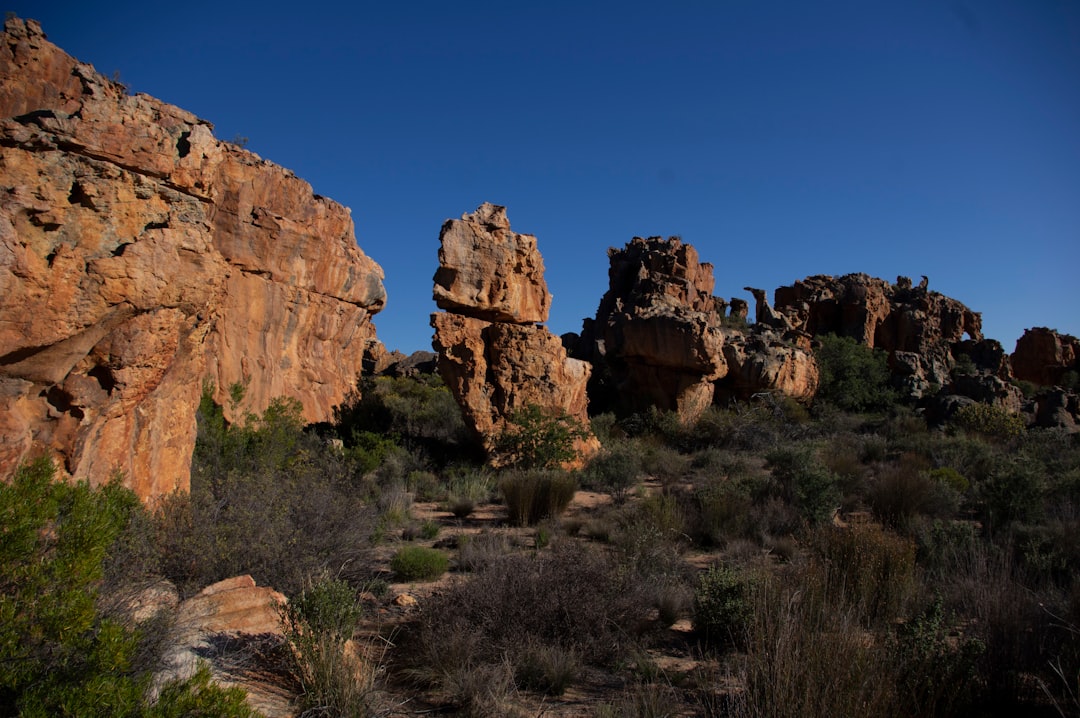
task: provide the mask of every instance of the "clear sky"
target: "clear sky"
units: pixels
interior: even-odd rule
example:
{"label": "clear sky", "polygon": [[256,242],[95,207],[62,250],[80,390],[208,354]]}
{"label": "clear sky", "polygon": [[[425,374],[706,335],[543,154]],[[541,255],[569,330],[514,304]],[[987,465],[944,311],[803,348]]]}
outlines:
{"label": "clear sky", "polygon": [[716,295],[750,299],[744,285],[772,289],[812,274],[929,275],[930,286],[983,313],[984,331],[1010,351],[1025,328],[1045,325],[1080,336],[1080,0],[801,0],[448,2],[147,2],[8,2],[6,9],[40,20],[50,40],[103,73],[210,120],[220,138],[249,137],[248,149],[295,171],[319,192],[351,208],[359,245],[385,269],[389,305],[376,319],[379,336],[390,349],[430,349],[431,291],[441,223],[488,202],[506,205],[514,230],[537,235],[554,301],[549,326],[553,332],[579,331],[582,317],[592,316],[607,285],[607,249],[638,235],[679,235],[715,266]]}

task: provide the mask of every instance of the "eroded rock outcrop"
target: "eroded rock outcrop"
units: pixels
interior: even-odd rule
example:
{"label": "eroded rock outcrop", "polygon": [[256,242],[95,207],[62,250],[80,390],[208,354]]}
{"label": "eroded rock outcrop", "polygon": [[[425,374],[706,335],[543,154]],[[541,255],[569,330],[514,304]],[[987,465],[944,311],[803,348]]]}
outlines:
{"label": "eroded rock outcrop", "polygon": [[1074,372],[1074,377],[1067,377],[1075,381],[1075,374],[1080,372],[1080,340],[1073,336],[1059,333],[1043,326],[1025,330],[1022,337],[1017,340],[1014,352],[1011,356],[1011,367],[1016,378],[1044,386],[1053,386],[1062,384],[1069,372]]}
{"label": "eroded rock outcrop", "polygon": [[[786,316],[792,327],[814,336],[830,333],[850,337],[867,346],[892,352],[903,352],[919,356],[918,376],[912,384],[947,386],[955,361],[952,348],[967,338],[973,342],[982,342],[981,316],[958,301],[928,289],[926,278],[916,287],[909,278],[900,277],[896,284],[864,274],[850,274],[838,277],[815,275],[775,290],[775,309]],[[977,357],[983,353],[972,348],[971,353]],[[914,368],[905,363],[905,372]]]}
{"label": "eroded rock outcrop", "polygon": [[[595,319],[587,320],[575,351],[609,372],[608,398],[626,410],[640,410],[650,406],[677,411],[682,422],[693,422],[715,399],[744,399],[760,392],[776,392],[802,400],[810,400],[818,387],[818,370],[808,346],[800,346],[782,322],[746,328],[747,303],[733,298],[729,304],[712,295],[714,283],[711,264],[700,262],[695,248],[677,238],[636,237],[621,250],[610,249],[609,288],[600,303]],[[725,325],[725,309],[729,306],[732,323]],[[768,303],[755,292],[759,307]]]}
{"label": "eroded rock outcrop", "polygon": [[[569,358],[560,339],[538,324],[547,321],[551,300],[543,274],[543,263],[534,237],[512,232],[503,207],[485,203],[474,212],[444,223],[441,233],[440,266],[434,277],[434,298],[438,307],[447,311],[432,314],[433,346],[438,354],[438,370],[461,407],[467,425],[478,435],[486,450],[491,451],[496,437],[505,430],[509,416],[532,403],[546,410],[562,411],[588,429],[586,386],[591,372],[587,363]],[[578,454],[584,459],[596,452],[600,444],[591,435],[578,443]]]}
{"label": "eroded rock outcrop", "polygon": [[651,406],[677,411],[683,422],[694,421],[713,401],[716,380],[726,375],[728,368],[723,352],[724,339],[713,293],[712,265],[700,262],[695,248],[677,238],[635,237],[622,249],[609,249],[609,288],[601,300],[595,319],[586,321],[580,344],[582,353],[611,373],[612,393],[626,410],[639,410]]}
{"label": "eroded rock outcrop", "polygon": [[219,400],[235,381],[248,384],[242,411],[261,411],[275,395],[300,399],[307,420],[325,420],[348,392],[361,369],[365,342],[375,337],[370,319],[385,303],[381,269],[357,248],[349,210],[320,196],[290,172],[213,136],[211,125],[187,112],[142,94],[132,95],[48,42],[36,22],[11,19],[0,44],[0,350],[0,475],[9,475],[21,459],[43,452],[54,454],[68,475],[98,483],[117,470],[144,499],[187,487],[195,430],[195,411],[205,376],[217,387]]}

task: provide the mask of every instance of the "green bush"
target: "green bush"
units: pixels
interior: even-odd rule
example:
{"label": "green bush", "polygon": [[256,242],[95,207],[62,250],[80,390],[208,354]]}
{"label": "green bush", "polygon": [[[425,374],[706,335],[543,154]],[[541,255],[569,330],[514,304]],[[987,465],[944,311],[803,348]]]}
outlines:
{"label": "green bush", "polygon": [[413,453],[422,453],[431,457],[441,465],[462,452],[471,442],[458,405],[438,376],[416,377],[364,377],[358,388],[343,404],[335,409],[335,429],[348,446],[351,435],[368,433],[383,436],[395,436]]}
{"label": "green bush", "polygon": [[1021,417],[1008,411],[1004,408],[982,403],[974,403],[961,407],[952,417],[953,424],[967,431],[998,439],[1006,439],[1019,436],[1024,433],[1025,425]]}
{"label": "green bush", "polygon": [[569,473],[557,470],[524,470],[506,472],[499,481],[499,487],[508,511],[508,519],[511,524],[519,526],[532,526],[542,520],[562,513],[573,499],[577,489],[576,479]]}
{"label": "green bush", "polygon": [[783,497],[795,506],[802,518],[813,525],[821,524],[830,519],[835,509],[839,506],[840,494],[837,478],[818,462],[811,447],[794,447],[771,450],[766,457],[773,476],[780,486]]}
{"label": "green bush", "polygon": [[359,717],[373,715],[372,704],[376,669],[346,646],[346,642],[351,639],[363,612],[354,590],[346,582],[335,579],[324,579],[313,583],[281,609],[283,633],[291,649],[291,672],[300,688],[302,706],[307,710],[330,715]]}
{"label": "green bush", "polygon": [[209,683],[207,671],[165,687],[156,705],[143,702],[151,679],[150,667],[133,663],[139,647],[139,632],[100,614],[96,605],[109,549],[143,507],[135,495],[115,482],[93,490],[85,482],[73,485],[54,481],[55,467],[46,457],[18,468],[10,484],[0,483],[0,709],[5,715],[168,716],[187,714],[187,709],[214,706],[216,716],[250,716],[241,691],[222,689]]}
{"label": "green bush", "polygon": [[495,439],[493,453],[499,464],[504,466],[531,469],[557,469],[577,458],[575,442],[587,437],[588,432],[566,413],[558,410],[547,410],[535,404],[530,404],[511,413],[504,430]]}
{"label": "green bush", "polygon": [[591,485],[608,492],[617,503],[623,503],[637,485],[643,471],[643,461],[639,446],[629,441],[611,442],[607,450],[593,459],[585,472],[586,481]]}
{"label": "green bush", "polygon": [[396,552],[391,561],[391,568],[398,578],[403,581],[429,581],[437,579],[445,573],[448,567],[448,557],[441,550],[419,546],[406,546]]}
{"label": "green bush", "polygon": [[886,353],[863,345],[851,338],[832,335],[817,336],[818,347],[814,350],[820,373],[820,384],[815,400],[828,402],[843,410],[857,412],[886,410],[895,405],[898,399],[896,392],[891,386]]}
{"label": "green bush", "polygon": [[732,568],[724,566],[714,566],[701,575],[693,599],[693,627],[706,640],[721,645],[739,645],[745,635],[752,608],[748,580]]}

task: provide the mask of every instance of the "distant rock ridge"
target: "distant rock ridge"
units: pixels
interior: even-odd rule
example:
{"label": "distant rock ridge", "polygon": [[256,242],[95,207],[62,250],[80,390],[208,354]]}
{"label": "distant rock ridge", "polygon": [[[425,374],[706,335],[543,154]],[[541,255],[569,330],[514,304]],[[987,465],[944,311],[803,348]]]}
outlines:
{"label": "distant rock ridge", "polygon": [[51,453],[70,476],[101,483],[115,471],[145,500],[189,486],[196,411],[204,379],[212,383],[222,404],[230,385],[242,381],[248,389],[239,410],[261,412],[275,396],[299,399],[308,421],[328,420],[360,374],[366,347],[377,341],[371,318],[386,302],[382,270],[357,247],[349,210],[317,194],[291,172],[213,136],[210,124],[183,110],[143,94],[133,95],[47,41],[37,22],[8,19],[0,49],[0,371],[0,478],[10,475],[21,459]]}
{"label": "distant rock ridge", "polygon": [[[501,460],[494,452],[496,439],[506,428],[513,413],[533,404],[549,411],[564,412],[588,431],[588,400],[586,389],[591,370],[588,364],[568,357],[560,339],[538,324],[547,321],[551,300],[543,274],[544,265],[533,236],[511,232],[505,207],[484,203],[473,213],[445,222],[440,233],[439,268],[434,276],[433,297],[438,307],[447,311],[432,314],[433,347],[438,354],[438,371],[461,407],[466,423],[477,436],[496,464]],[[598,451],[600,443],[590,434],[576,446],[581,461]]]}

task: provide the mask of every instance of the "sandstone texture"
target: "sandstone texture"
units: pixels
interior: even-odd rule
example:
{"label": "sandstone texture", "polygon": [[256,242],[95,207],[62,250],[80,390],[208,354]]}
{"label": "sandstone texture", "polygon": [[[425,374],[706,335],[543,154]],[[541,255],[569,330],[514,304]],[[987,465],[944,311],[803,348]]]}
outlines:
{"label": "sandstone texture", "polygon": [[[440,234],[440,266],[435,276],[434,298],[438,307],[447,311],[432,314],[433,346],[438,355],[438,371],[461,407],[465,421],[490,453],[512,414],[530,405],[566,414],[588,430],[586,386],[591,372],[588,363],[569,358],[560,338],[536,323],[546,321],[551,300],[543,275],[543,263],[534,237],[512,233],[504,207],[484,203],[475,212],[445,223]],[[599,449],[599,442],[591,435],[578,443],[578,455],[583,461]]]}
{"label": "sandstone texture", "polygon": [[946,386],[955,363],[953,347],[964,341],[980,342],[984,339],[981,330],[981,316],[958,301],[928,289],[926,277],[917,287],[908,279],[900,276],[896,284],[864,274],[849,274],[839,277],[816,275],[775,290],[775,310],[784,315],[791,326],[812,336],[830,333],[850,337],[867,346],[891,352],[903,352],[919,356],[918,378],[913,381]]}
{"label": "sandstone texture", "polygon": [[1080,372],[1080,339],[1043,327],[1038,327],[1026,330],[1018,341],[1011,357],[1012,373],[1019,379],[1029,381],[1042,386],[1053,386],[1062,384],[1069,372],[1073,373],[1072,382],[1077,381],[1075,375]]}
{"label": "sandstone texture", "polygon": [[252,153],[214,138],[210,124],[183,110],[142,94],[134,96],[48,42],[35,21],[8,20],[0,51],[0,476],[9,475],[21,460],[47,451],[70,476],[100,484],[116,471],[145,499],[188,486],[197,405],[205,378],[214,385],[221,403],[230,384],[248,384],[242,411],[261,411],[274,396],[298,398],[309,421],[328,420],[361,371],[365,346],[376,334],[370,319],[385,303],[381,269],[357,247],[349,210],[312,192],[310,185]]}
{"label": "sandstone texture", "polygon": [[202,661],[208,662],[215,682],[224,686],[239,686],[246,691],[248,704],[266,716],[295,716],[294,698],[275,681],[260,673],[249,655],[246,662],[238,659],[245,650],[250,654],[254,645],[279,643],[284,640],[280,610],[288,601],[284,595],[268,587],[257,586],[251,575],[243,575],[215,583],[172,608],[174,628],[163,660],[164,666],[155,676],[154,686],[158,688],[171,680],[183,680],[193,675]]}
{"label": "sandstone texture", "polygon": [[[712,295],[714,281],[711,264],[700,262],[695,248],[677,238],[634,238],[622,249],[609,249],[609,288],[601,301],[595,319],[586,320],[581,337],[575,343],[575,352],[603,369],[596,374],[608,381],[608,387],[594,381],[595,390],[626,411],[636,411],[652,406],[677,412],[683,422],[692,422],[716,400],[745,399],[761,392],[775,392],[801,400],[812,399],[818,385],[817,368],[807,342],[800,346],[798,338],[783,330],[783,324],[757,326],[745,336],[746,301],[734,299],[729,303]],[[725,326],[725,311],[728,306],[735,326]]]}
{"label": "sandstone texture", "polygon": [[434,298],[439,308],[461,315],[514,324],[541,323],[548,321],[551,298],[544,277],[544,264],[537,247],[536,237],[511,231],[505,207],[484,203],[473,214],[464,214],[460,220],[447,220],[440,233],[439,268],[434,277]]}

